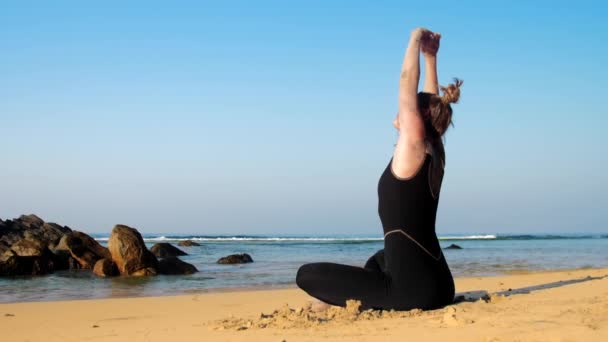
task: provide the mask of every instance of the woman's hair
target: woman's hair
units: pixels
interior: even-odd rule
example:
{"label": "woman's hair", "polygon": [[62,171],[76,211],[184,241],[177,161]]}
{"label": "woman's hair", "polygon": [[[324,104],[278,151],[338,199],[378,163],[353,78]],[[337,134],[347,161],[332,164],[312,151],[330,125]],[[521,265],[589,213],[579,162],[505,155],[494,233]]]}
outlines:
{"label": "woman's hair", "polygon": [[451,103],[457,103],[460,97],[460,87],[464,81],[455,78],[453,83],[445,87],[439,87],[443,93],[442,97],[436,94],[423,92],[418,93],[417,97],[419,110],[424,120],[427,138],[430,140],[435,140],[442,137],[452,123],[452,112]]}

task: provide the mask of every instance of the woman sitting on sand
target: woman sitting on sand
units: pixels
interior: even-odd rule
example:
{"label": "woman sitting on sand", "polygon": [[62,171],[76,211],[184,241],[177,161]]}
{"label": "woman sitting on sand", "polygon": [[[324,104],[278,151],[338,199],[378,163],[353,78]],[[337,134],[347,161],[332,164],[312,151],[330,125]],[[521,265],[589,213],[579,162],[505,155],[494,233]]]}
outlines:
{"label": "woman sitting on sand", "polygon": [[[452,303],[454,298],[454,282],[435,233],[435,224],[439,195],[444,172],[445,156],[442,138],[452,121],[452,109],[450,104],[459,101],[461,81],[456,79],[454,84],[441,88],[443,95],[439,95],[436,66],[436,54],[439,47],[440,35],[419,27],[413,31],[406,51],[401,73],[399,93],[399,111],[393,125],[399,130],[399,137],[393,155],[378,183],[379,215],[384,229],[384,248],[371,257],[363,268],[332,263],[312,263],[301,266],[297,274],[296,281],[299,287],[315,298],[332,305],[345,306],[347,299],[361,300],[362,308],[406,310],[415,309],[435,309]],[[423,92],[417,93],[420,75],[419,54],[421,50],[425,58],[426,72]]]}

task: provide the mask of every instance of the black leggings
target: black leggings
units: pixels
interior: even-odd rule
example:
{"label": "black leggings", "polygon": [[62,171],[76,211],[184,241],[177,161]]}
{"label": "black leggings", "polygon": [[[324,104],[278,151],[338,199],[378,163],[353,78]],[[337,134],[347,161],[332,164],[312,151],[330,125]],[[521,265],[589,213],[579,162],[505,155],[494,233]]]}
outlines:
{"label": "black leggings", "polygon": [[305,264],[297,271],[296,282],[298,286],[312,296],[322,301],[333,305],[344,306],[348,298],[362,301],[362,309],[410,310],[415,308],[424,309],[435,309],[452,303],[454,298],[454,284],[453,279],[436,237],[434,241],[438,251],[434,256],[405,234],[394,233],[385,236],[385,249],[379,251],[370,258],[363,268],[327,262]]}

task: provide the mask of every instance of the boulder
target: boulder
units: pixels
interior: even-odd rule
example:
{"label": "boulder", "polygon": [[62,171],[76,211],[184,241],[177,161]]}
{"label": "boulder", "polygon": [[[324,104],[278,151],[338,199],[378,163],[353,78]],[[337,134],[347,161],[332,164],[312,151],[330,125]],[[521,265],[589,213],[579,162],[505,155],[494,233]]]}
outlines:
{"label": "boulder", "polygon": [[52,251],[52,259],[54,266],[54,270],[74,270],[83,268],[78,261],[73,258],[69,252],[65,251]]}
{"label": "boulder", "polygon": [[25,238],[18,241],[11,246],[11,250],[15,252],[19,256],[41,256],[46,253],[47,249],[47,244],[40,240],[33,238]]}
{"label": "boulder", "polygon": [[105,259],[99,259],[95,264],[93,269],[93,273],[98,276],[101,277],[108,277],[115,276],[119,275],[118,269],[112,260],[103,258]]}
{"label": "boulder", "polygon": [[43,241],[44,243],[49,244],[55,243],[64,234],[71,232],[70,228],[66,226],[61,226],[54,223],[46,223],[40,218],[35,215],[23,215],[15,220],[8,220],[0,222],[0,241],[1,241],[10,246],[24,238]]}
{"label": "boulder", "polygon": [[47,251],[39,256],[19,256],[13,250],[8,250],[0,256],[0,276],[36,275],[42,275],[50,273],[54,271],[54,265],[51,257],[51,253]]}
{"label": "boulder", "polygon": [[150,250],[155,256],[161,258],[170,257],[183,256],[188,254],[176,247],[175,247],[169,243],[158,243],[156,244],[150,248]]}
{"label": "boulder", "polygon": [[49,249],[53,254],[54,261],[55,265],[55,270],[79,269],[83,268],[77,260],[73,258],[67,243],[70,234],[64,234],[56,244],[49,244]]}
{"label": "boulder", "polygon": [[31,215],[21,215],[16,221],[20,222],[22,226],[29,228],[36,227],[36,228],[41,226],[44,224],[44,220],[33,214],[29,214]]}
{"label": "boulder", "polygon": [[53,244],[49,244],[49,248],[52,252],[56,253],[61,251],[69,253],[70,250],[67,243],[70,235],[68,232],[68,234],[64,234],[59,240],[57,243]]}
{"label": "boulder", "polygon": [[[2,275],[34,275],[45,274],[59,269],[80,268],[80,262],[76,262],[67,245],[62,252],[54,251],[63,236],[71,236],[72,230],[68,227],[46,222],[36,215],[23,215],[16,219],[10,220],[0,220],[0,253],[3,257]],[[99,253],[99,248],[104,248],[94,242],[91,248],[85,249],[75,247],[74,252],[83,254],[81,262],[88,267],[93,267],[92,259],[96,260],[100,258],[88,258],[87,255]],[[80,240],[90,241],[83,237]],[[107,249],[105,255],[109,256]],[[8,250],[12,253],[5,254]]]}
{"label": "boulder", "polygon": [[201,246],[200,244],[191,240],[183,240],[178,243],[178,246],[187,247],[197,246]]}
{"label": "boulder", "polygon": [[136,277],[149,276],[156,276],[158,273],[157,268],[158,266],[154,267],[156,268],[150,267],[140,269],[128,275]]}
{"label": "boulder", "polygon": [[3,241],[0,241],[0,255],[5,254],[3,253],[10,249],[10,246]]}
{"label": "boulder", "polygon": [[459,247],[461,246],[454,244],[452,244],[448,246],[443,249],[462,249],[462,247]]}
{"label": "boulder", "polygon": [[55,249],[55,251],[67,249],[75,260],[80,264],[81,268],[88,269],[92,269],[97,261],[104,258],[111,259],[111,255],[107,248],[100,245],[95,239],[84,233],[76,231],[66,234],[66,238],[62,237]]}
{"label": "boulder", "polygon": [[217,262],[219,264],[232,264],[249,263],[253,262],[253,260],[249,254],[245,253],[241,254],[235,254],[220,258]]}
{"label": "boulder", "polygon": [[27,274],[32,268],[32,265],[27,265],[21,260],[19,258],[12,250],[8,250],[1,255],[0,256],[0,276],[10,276]]}
{"label": "boulder", "polygon": [[123,225],[116,225],[112,231],[108,243],[108,248],[111,254],[111,258],[115,263],[121,275],[143,276],[150,275],[155,275],[158,265],[158,261],[154,255],[146,247],[142,237],[136,229]]}
{"label": "boulder", "polygon": [[39,233],[42,239],[47,241],[49,244],[53,243],[57,243],[62,236],[66,234],[73,232],[69,227],[65,226],[61,226],[55,223],[51,223],[45,222],[42,226]]}
{"label": "boulder", "polygon": [[3,242],[5,245],[10,246],[16,242],[23,238],[24,230],[25,228],[21,226],[18,222],[8,220],[3,222],[0,226],[0,242]]}
{"label": "boulder", "polygon": [[171,256],[164,258],[159,261],[158,270],[159,274],[170,275],[183,275],[192,274],[198,272],[197,268],[193,265],[185,262],[176,257]]}

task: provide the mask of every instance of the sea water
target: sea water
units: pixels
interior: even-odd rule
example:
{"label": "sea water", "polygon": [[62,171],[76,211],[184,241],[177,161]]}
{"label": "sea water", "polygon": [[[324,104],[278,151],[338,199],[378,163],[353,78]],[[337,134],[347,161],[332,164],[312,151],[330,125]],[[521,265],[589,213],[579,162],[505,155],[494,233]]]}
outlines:
{"label": "sea water", "polygon": [[[357,236],[168,236],[143,236],[149,249],[156,242],[168,242],[176,245],[180,240],[194,240],[202,246],[181,247],[188,255],[179,258],[198,267],[199,272],[192,275],[176,276],[96,278],[90,270],[58,271],[47,276],[0,278],[0,302],[37,301],[137,296],[173,295],[203,291],[243,288],[265,288],[294,286],[297,269],[303,263],[325,261],[362,266],[370,256],[383,247],[383,237]],[[546,235],[465,235],[439,236],[443,248],[454,243],[463,249],[444,249],[444,255],[454,276],[488,276],[516,272],[558,269],[608,267],[608,234]],[[248,253],[253,257],[254,263],[236,265],[220,265],[216,263],[219,258],[233,253]],[[107,236],[95,235],[96,239],[104,246],[107,242]]]}

